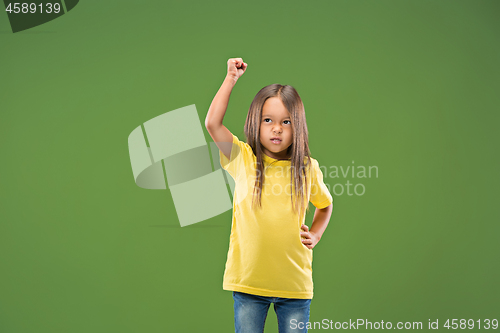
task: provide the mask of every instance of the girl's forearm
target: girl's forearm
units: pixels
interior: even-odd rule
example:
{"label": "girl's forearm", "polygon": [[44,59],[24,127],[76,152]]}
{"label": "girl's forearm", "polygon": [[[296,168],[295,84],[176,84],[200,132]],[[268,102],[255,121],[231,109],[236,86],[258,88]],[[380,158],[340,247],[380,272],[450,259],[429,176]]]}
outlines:
{"label": "girl's forearm", "polygon": [[316,209],[315,212],[313,219],[312,225],[310,229],[310,231],[318,236],[318,241],[322,236],[327,227],[328,224],[332,213],[333,208],[333,204],[330,204],[329,206],[322,209]]}
{"label": "girl's forearm", "polygon": [[237,82],[237,78],[227,75],[224,80],[222,84],[214,98],[211,104],[205,120],[205,125],[207,128],[221,126],[228,106],[230,95],[234,86]]}

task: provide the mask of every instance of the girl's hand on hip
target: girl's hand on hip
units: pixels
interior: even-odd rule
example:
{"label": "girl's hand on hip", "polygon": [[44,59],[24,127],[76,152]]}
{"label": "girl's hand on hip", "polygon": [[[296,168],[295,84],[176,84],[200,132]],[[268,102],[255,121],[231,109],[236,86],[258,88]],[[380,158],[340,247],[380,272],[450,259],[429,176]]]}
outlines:
{"label": "girl's hand on hip", "polygon": [[246,70],[247,66],[247,64],[243,62],[242,58],[232,58],[227,61],[228,66],[227,75],[235,80],[236,80],[243,75],[243,74]]}
{"label": "girl's hand on hip", "polygon": [[309,231],[309,229],[307,225],[303,224],[300,229],[304,230],[304,232],[300,232],[301,237],[306,237],[301,239],[303,245],[304,244],[308,249],[313,249],[315,245],[319,242],[319,237],[313,232]]}

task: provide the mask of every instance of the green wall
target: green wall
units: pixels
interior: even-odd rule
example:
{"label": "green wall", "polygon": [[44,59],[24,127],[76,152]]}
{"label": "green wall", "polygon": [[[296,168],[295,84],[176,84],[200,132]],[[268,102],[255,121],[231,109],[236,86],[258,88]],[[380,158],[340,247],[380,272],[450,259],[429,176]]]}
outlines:
{"label": "green wall", "polygon": [[[181,229],[169,190],[144,190],[134,183],[126,140],[132,129],[162,113],[195,103],[201,123],[226,73],[226,60],[241,56],[249,67],[232,92],[224,124],[243,140],[243,126],[250,103],[259,89],[271,83],[291,84],[298,90],[305,104],[312,156],[328,169],[324,181],[332,188],[337,184],[364,184],[364,195],[334,195],[335,207],[328,229],[314,251],[313,272],[315,288],[310,320],[396,322],[422,322],[425,331],[429,321],[439,320],[440,332],[446,319],[471,319],[476,320],[500,319],[499,216],[498,204],[500,68],[500,1],[427,0],[423,1],[260,1],[238,2],[206,1],[186,2],[82,1],[67,14],[32,29],[12,33],[6,13],[0,13],[0,154],[0,331],[6,333],[231,332],[233,328],[233,302],[231,292],[222,290],[222,279],[229,241],[232,211]],[[378,177],[330,177],[333,167],[378,166]],[[276,316],[271,307],[265,332],[277,332]]]}

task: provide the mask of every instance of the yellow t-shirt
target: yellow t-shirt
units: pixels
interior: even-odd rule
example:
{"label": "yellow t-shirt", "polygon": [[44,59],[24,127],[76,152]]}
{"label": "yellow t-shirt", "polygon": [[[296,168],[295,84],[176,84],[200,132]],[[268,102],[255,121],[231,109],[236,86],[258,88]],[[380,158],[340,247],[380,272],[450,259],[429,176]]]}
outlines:
{"label": "yellow t-shirt", "polygon": [[[275,297],[309,299],[313,298],[312,263],[312,250],[301,243],[300,226],[304,223],[305,215],[299,216],[292,209],[290,194],[292,189],[290,181],[290,161],[273,159],[263,153],[263,162],[265,170],[265,178],[262,190],[262,208],[251,208],[256,171],[256,158],[250,146],[233,135],[233,142],[230,160],[220,151],[220,164],[235,179],[235,187],[233,199],[233,214],[229,248],[223,280],[223,289],[270,297]],[[308,169],[308,180],[309,198],[307,198],[315,207],[320,209],[328,206],[334,201],[323,181],[323,177],[317,161],[311,158],[312,168]]]}

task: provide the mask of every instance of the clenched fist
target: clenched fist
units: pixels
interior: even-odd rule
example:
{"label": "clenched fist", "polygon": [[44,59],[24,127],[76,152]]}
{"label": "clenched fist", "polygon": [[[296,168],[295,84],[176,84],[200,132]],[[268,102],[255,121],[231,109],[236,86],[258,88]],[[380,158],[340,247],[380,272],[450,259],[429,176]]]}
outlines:
{"label": "clenched fist", "polygon": [[243,74],[246,70],[247,66],[247,64],[243,62],[242,58],[230,58],[227,63],[228,65],[227,76],[229,76],[235,80],[239,79]]}

